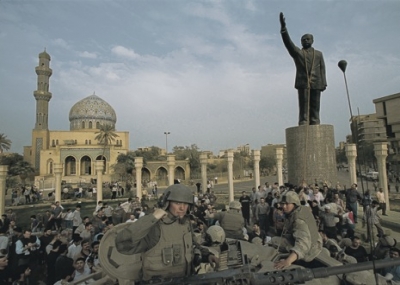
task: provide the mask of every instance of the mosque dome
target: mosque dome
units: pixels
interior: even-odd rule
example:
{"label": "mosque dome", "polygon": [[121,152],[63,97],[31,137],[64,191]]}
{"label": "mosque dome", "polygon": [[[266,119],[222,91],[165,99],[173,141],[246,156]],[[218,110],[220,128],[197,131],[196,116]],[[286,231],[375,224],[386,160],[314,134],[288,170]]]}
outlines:
{"label": "mosque dome", "polygon": [[115,111],[108,103],[96,95],[93,94],[77,102],[71,109],[69,114],[70,126],[70,130],[91,129],[99,129],[100,125],[106,124],[110,125],[115,129],[116,120],[117,120]]}

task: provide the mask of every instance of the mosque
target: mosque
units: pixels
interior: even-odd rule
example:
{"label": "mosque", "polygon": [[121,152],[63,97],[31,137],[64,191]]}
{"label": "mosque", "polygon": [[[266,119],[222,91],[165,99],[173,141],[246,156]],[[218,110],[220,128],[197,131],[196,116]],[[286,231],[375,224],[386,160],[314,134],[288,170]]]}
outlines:
{"label": "mosque", "polygon": [[[42,189],[47,188],[55,188],[54,164],[63,164],[62,181],[71,184],[90,183],[92,178],[96,178],[95,160],[104,160],[104,170],[102,180],[109,182],[119,180],[112,167],[120,154],[126,154],[129,150],[129,131],[113,131],[117,136],[113,142],[106,146],[95,139],[101,125],[109,125],[115,130],[117,118],[115,110],[104,100],[94,94],[82,99],[73,105],[69,113],[70,131],[49,130],[48,124],[49,104],[52,94],[49,90],[49,81],[53,71],[50,67],[51,56],[45,51],[39,54],[39,64],[35,69],[37,76],[37,90],[33,92],[36,100],[36,113],[35,126],[32,132],[32,145],[24,147],[24,159],[32,164],[36,172],[35,181],[36,186]],[[190,168],[188,160],[176,160],[171,164],[166,161],[148,161],[142,169],[142,181],[156,181],[160,186],[167,185],[169,172],[174,171],[173,176],[177,179],[184,180],[190,178]],[[172,164],[172,169],[168,165]]]}
{"label": "mosque", "polygon": [[49,130],[48,125],[49,104],[52,94],[49,90],[49,80],[52,74],[50,66],[51,56],[45,51],[39,54],[39,64],[36,68],[37,80],[37,90],[33,92],[36,100],[36,117],[35,126],[32,132],[32,146],[24,146],[24,159],[32,164],[37,175],[35,181],[45,181],[50,187],[54,178],[53,167],[55,163],[63,163],[63,170],[62,179],[68,183],[90,182],[90,178],[95,178],[95,160],[104,160],[104,181],[111,181],[113,172],[111,165],[116,161],[119,154],[127,154],[129,146],[129,131],[114,131],[118,135],[112,144],[105,146],[95,139],[101,125],[109,124],[115,130],[117,118],[115,111],[108,103],[96,95],[91,95],[74,104],[69,113],[70,131],[57,131]]}

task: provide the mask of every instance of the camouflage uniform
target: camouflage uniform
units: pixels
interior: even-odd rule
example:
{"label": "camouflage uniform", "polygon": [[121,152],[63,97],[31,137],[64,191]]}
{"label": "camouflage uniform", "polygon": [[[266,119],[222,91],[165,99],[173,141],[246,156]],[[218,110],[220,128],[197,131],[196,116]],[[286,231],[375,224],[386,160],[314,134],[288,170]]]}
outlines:
{"label": "camouflage uniform", "polygon": [[243,233],[243,229],[245,225],[244,219],[242,215],[239,211],[233,210],[228,210],[230,211],[223,212],[219,212],[214,214],[214,219],[218,220],[220,225],[224,230],[227,238],[238,239],[243,239],[244,237]]}
{"label": "camouflage uniform", "polygon": [[318,229],[314,218],[310,210],[304,206],[299,206],[286,216],[282,238],[277,236],[272,238],[272,244],[279,246],[279,249],[285,252],[295,252],[299,259],[309,262],[320,254],[322,247],[322,239],[318,232]]}
{"label": "camouflage uniform", "polygon": [[[132,269],[140,275],[133,278],[136,280],[149,280],[154,277],[169,278],[189,276],[194,272],[194,267],[199,265],[201,261],[208,262],[210,253],[206,248],[201,247],[196,243],[190,220],[188,214],[180,218],[173,216],[171,212],[167,211],[168,215],[158,220],[155,215],[146,215],[118,231],[115,240],[115,245],[118,252],[125,255],[141,254],[142,261],[138,267]],[[169,205],[169,201],[184,203],[189,205],[193,205],[193,196],[190,190],[185,186],[177,184],[168,187],[166,190],[167,203],[162,206],[168,209]]]}
{"label": "camouflage uniform", "polygon": [[[201,248],[195,243],[190,224],[189,218],[183,218],[183,220],[175,219],[170,215],[161,221],[157,220],[153,215],[146,215],[122,230],[117,234],[115,243],[117,250],[121,253],[129,255],[139,253],[143,253],[143,265],[142,272],[144,280],[148,280],[155,276],[161,276],[165,278],[189,276],[192,272],[192,262],[196,255],[201,253],[202,261],[204,262],[208,261],[209,251],[205,248]],[[193,243],[195,249],[193,250]]]}

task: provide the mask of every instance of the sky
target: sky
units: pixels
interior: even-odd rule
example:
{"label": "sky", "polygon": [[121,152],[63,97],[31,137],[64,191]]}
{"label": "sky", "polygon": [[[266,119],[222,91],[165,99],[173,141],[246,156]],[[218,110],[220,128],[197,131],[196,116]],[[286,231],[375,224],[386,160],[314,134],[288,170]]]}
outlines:
{"label": "sky", "polygon": [[284,12],[289,33],[294,43],[300,47],[300,37],[308,32],[314,35],[314,47],[324,53],[328,86],[321,99],[321,124],[334,125],[336,145],[350,133],[349,122],[350,116],[343,74],[337,66],[338,61],[345,59],[348,63],[346,74],[353,113],[367,114],[375,112],[373,99],[400,92],[400,1],[339,1],[283,1],[233,1],[171,0],[167,1],[45,0],[0,0],[0,133],[4,133],[12,142],[11,151],[22,153],[24,145],[31,145],[31,132],[35,124],[35,100],[32,93],[36,90],[38,55],[45,49],[50,54],[53,73],[50,79],[50,90],[53,96],[49,105],[49,130],[69,130],[69,111],[76,102],[94,93],[109,103],[117,113],[117,131],[130,131],[130,149],[148,146],[165,147],[166,138],[163,132],[168,132],[168,147],[197,145],[201,150],[215,152],[247,144],[253,149],[259,149],[264,145],[285,143],[285,129],[298,124],[297,92],[294,88],[295,66],[283,44],[280,34],[279,12]]}

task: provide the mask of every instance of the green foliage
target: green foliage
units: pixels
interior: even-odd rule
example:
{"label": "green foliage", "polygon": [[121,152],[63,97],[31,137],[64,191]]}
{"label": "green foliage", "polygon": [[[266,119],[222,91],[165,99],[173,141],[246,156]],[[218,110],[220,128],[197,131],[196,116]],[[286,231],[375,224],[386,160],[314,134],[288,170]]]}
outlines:
{"label": "green foliage", "polygon": [[114,165],[114,170],[123,168],[125,173],[127,173],[131,174],[134,168],[134,162],[135,156],[134,152],[130,151],[126,154],[120,154],[117,158],[117,163],[118,164]]}
{"label": "green foliage", "polygon": [[117,158],[117,164],[113,165],[114,171],[119,177],[117,178],[123,181],[127,181],[132,179],[132,174],[135,169],[135,157],[143,157],[143,166],[149,161],[158,161],[167,159],[163,156],[160,157],[161,149],[155,146],[153,146],[148,149],[150,150],[144,150],[130,151],[126,154],[120,154]]}
{"label": "green foliage", "polygon": [[357,159],[358,163],[370,167],[377,169],[377,163],[376,158],[374,152],[374,147],[373,143],[367,142],[363,142],[358,145],[357,150]]}
{"label": "green foliage", "polygon": [[10,168],[11,166],[15,164],[19,161],[23,161],[23,156],[17,153],[13,153],[9,154],[0,156],[0,164],[3,165],[8,165],[10,170]]}
{"label": "green foliage", "polygon": [[177,146],[173,147],[173,153],[176,157],[176,160],[183,160],[188,159],[192,175],[193,174],[200,173],[200,167],[201,169],[200,160],[200,150],[197,146],[196,144],[192,144],[189,148],[189,146],[183,147],[185,146]]}
{"label": "green foliage", "polygon": [[13,188],[17,186],[19,182],[17,178],[15,177],[7,176],[6,179],[6,188]]}
{"label": "green foliage", "polygon": [[[33,174],[35,170],[34,169],[29,162],[27,162],[23,160],[23,156],[17,153],[11,153],[11,154],[0,156],[0,164],[6,165],[10,166],[8,168],[8,178],[6,179],[12,179],[10,178],[18,175],[21,179],[24,183],[24,181],[29,175]],[[12,184],[12,180],[10,180],[9,183]]]}
{"label": "green foliage", "polygon": [[100,125],[99,130],[99,131],[95,133],[96,135],[95,139],[99,142],[99,143],[104,145],[103,151],[103,155],[102,155],[104,158],[104,155],[106,147],[112,143],[118,135],[113,131],[115,131],[113,127],[110,125],[108,124],[107,124]]}
{"label": "green foliage", "polygon": [[144,165],[148,162],[146,161],[161,161],[166,160],[166,157],[162,156],[160,156],[161,152],[161,150],[160,148],[155,146],[151,146],[148,150],[137,150],[133,152],[131,152],[133,157],[143,157],[143,161]]}
{"label": "green foliage", "polygon": [[1,154],[5,151],[9,150],[11,147],[11,142],[12,144],[11,140],[7,139],[7,136],[3,134],[5,133],[0,133],[0,154]]}
{"label": "green foliage", "polygon": [[218,167],[217,166],[216,164],[207,164],[207,169],[208,171],[211,170],[209,171],[214,170]]}
{"label": "green foliage", "polygon": [[274,156],[272,155],[268,155],[270,156],[262,156],[260,159],[260,170],[271,170],[275,167],[276,163],[276,160]]}

